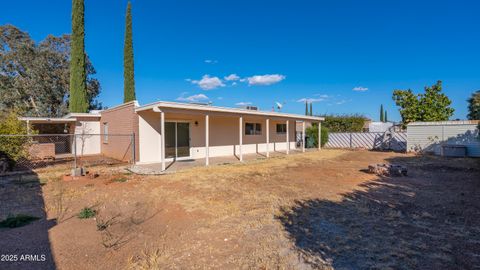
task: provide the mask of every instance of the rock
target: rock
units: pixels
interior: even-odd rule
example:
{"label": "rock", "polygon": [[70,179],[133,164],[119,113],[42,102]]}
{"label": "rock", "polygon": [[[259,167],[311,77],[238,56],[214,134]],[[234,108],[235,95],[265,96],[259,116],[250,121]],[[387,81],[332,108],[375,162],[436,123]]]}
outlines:
{"label": "rock", "polygon": [[407,176],[407,172],[408,172],[407,168],[400,165],[390,164],[372,164],[368,166],[368,172],[374,174],[376,174],[380,176]]}

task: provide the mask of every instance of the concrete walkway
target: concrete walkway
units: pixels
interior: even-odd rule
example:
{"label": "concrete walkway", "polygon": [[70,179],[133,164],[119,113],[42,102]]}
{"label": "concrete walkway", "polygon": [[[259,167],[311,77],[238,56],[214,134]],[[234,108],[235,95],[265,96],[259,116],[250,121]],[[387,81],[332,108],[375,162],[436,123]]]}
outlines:
{"label": "concrete walkway", "polygon": [[[205,166],[205,157],[200,159],[193,159],[170,161],[166,161],[166,169],[163,173],[161,170],[161,163],[141,164],[134,165],[130,170],[135,173],[140,174],[167,174],[176,172],[194,167]],[[222,165],[240,163],[238,157],[234,156],[225,156],[221,157],[210,157],[209,161],[210,165]],[[264,153],[259,153],[255,154],[243,154],[243,162],[245,162],[262,159],[267,159],[266,154]],[[286,153],[282,151],[283,152],[270,152],[270,157],[282,156],[286,156]],[[289,155],[302,153],[301,149],[291,149]],[[315,148],[310,149],[306,149],[306,152],[319,151]]]}

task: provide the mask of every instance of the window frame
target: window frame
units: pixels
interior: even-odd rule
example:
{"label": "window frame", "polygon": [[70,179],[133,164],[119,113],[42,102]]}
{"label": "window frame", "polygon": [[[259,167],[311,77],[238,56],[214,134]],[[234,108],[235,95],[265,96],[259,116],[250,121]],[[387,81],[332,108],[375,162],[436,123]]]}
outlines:
{"label": "window frame", "polygon": [[[245,122],[245,126],[244,127],[245,129],[244,134],[245,136],[249,136],[262,135],[262,125],[261,123]],[[247,129],[247,124],[248,125],[251,126],[251,127]],[[247,130],[250,131],[251,131],[251,133],[247,133]]]}
{"label": "window frame", "polygon": [[[283,135],[287,133],[287,127],[286,123],[277,123],[276,126],[276,134],[280,134]],[[280,126],[284,127],[280,129],[284,131],[279,131],[279,126]]]}

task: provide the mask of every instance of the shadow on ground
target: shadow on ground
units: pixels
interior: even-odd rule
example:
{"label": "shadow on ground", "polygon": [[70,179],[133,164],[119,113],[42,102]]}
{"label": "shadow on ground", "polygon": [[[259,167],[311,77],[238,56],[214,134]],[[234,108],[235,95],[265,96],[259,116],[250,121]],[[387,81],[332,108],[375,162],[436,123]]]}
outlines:
{"label": "shadow on ground", "polygon": [[56,225],[56,220],[48,220],[45,211],[45,207],[40,180],[37,175],[33,174],[25,175],[0,176],[0,222],[10,216],[23,215],[39,218],[29,224],[16,228],[0,227],[0,269],[55,269],[55,264],[52,253],[48,234],[48,230],[52,227]]}
{"label": "shadow on ground", "polygon": [[480,266],[480,198],[480,159],[443,159],[432,157],[404,157],[387,160],[390,162],[407,166],[409,170],[409,177],[383,178],[365,183],[358,190],[345,194],[340,202],[324,200],[314,200],[298,201],[294,207],[282,209],[282,214],[277,217],[305,261],[315,268],[321,268],[331,266],[336,269],[432,269],[475,269]]}

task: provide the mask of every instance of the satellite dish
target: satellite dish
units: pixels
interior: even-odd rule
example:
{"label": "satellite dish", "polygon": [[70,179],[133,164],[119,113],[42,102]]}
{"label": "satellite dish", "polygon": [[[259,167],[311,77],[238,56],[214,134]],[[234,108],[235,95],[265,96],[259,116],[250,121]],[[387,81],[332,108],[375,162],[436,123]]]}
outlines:
{"label": "satellite dish", "polygon": [[282,110],[281,109],[283,106],[284,105],[278,102],[275,102],[278,110]]}

